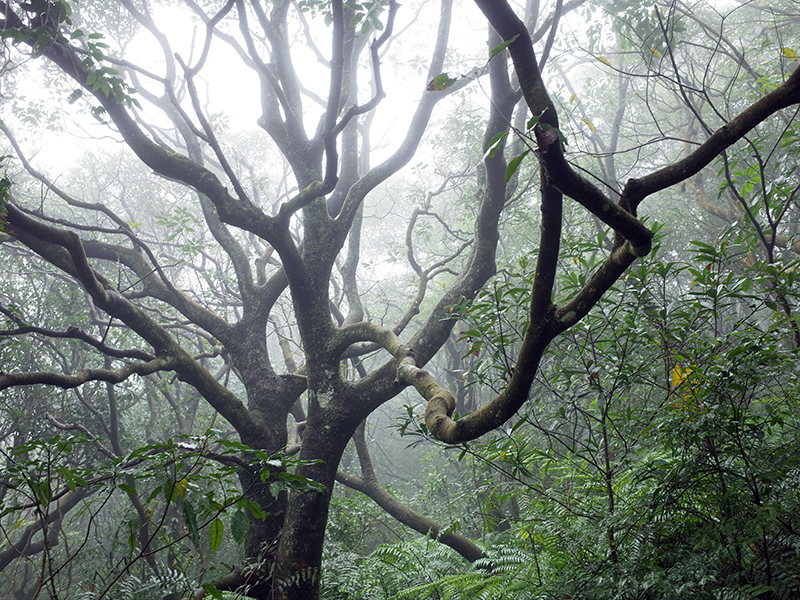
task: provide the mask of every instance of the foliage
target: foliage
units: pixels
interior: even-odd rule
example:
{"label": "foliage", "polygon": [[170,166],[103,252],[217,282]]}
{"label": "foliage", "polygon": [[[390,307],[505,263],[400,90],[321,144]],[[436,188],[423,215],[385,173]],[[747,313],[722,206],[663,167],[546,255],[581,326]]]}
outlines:
{"label": "foliage", "polygon": [[[0,577],[16,595],[141,598],[157,595],[227,597],[222,587],[263,599],[368,598],[790,598],[798,582],[798,322],[797,114],[785,109],[797,93],[795,7],[650,5],[638,0],[597,3],[527,3],[523,21],[504,0],[477,1],[492,29],[488,44],[476,43],[467,4],[387,1],[145,2],[14,0],[1,15],[4,144],[15,157],[0,181],[0,216],[5,288],[0,293],[1,400]],[[405,403],[400,431],[415,438],[402,463],[412,463],[434,432],[442,441],[386,497],[364,446],[357,449],[362,480],[336,473],[351,438],[367,417]],[[93,153],[65,175],[36,155],[63,116],[63,132],[93,146]],[[368,492],[396,518],[438,538],[412,536],[362,496],[333,490],[336,479]],[[486,553],[469,541],[471,566],[443,544],[478,539]],[[647,257],[660,220],[671,239]],[[408,124],[400,140],[382,127],[394,120]],[[241,115],[262,131],[233,131]],[[87,103],[98,123],[69,107]],[[417,155],[419,161],[406,176],[397,174]],[[429,402],[422,411],[405,389]],[[381,467],[399,471],[388,452]],[[233,98],[254,101],[220,109]],[[416,152],[428,143],[435,159]]]}
{"label": "foliage", "polygon": [[460,317],[459,341],[467,341],[469,350],[465,357],[472,355],[478,359],[475,367],[466,381],[467,385],[481,384],[497,392],[510,376],[513,365],[513,359],[528,326],[524,316],[525,304],[530,292],[531,273],[529,269],[531,257],[520,258],[516,269],[507,271],[504,279],[495,279],[490,286],[481,291],[474,300],[463,302],[452,308]]}
{"label": "foliage", "polygon": [[326,562],[336,568],[326,569],[323,581],[323,598],[341,600],[373,600],[405,597],[405,593],[422,584],[433,584],[454,569],[464,569],[464,562],[453,551],[433,541],[420,539],[409,542],[382,545],[370,554],[349,563],[349,567],[342,568],[352,556],[346,554],[330,556]]}
{"label": "foliage", "polygon": [[[560,343],[549,358],[531,406],[506,434],[482,444],[473,444],[462,454],[479,456],[516,481],[513,494],[520,509],[514,528],[517,539],[530,541],[535,556],[519,563],[527,570],[510,578],[520,589],[483,574],[454,575],[410,589],[409,597],[521,597],[645,597],[649,598],[790,597],[800,581],[799,538],[792,524],[800,506],[797,488],[800,466],[797,438],[800,427],[800,364],[792,347],[792,327],[773,297],[779,292],[794,303],[800,290],[793,269],[745,261],[753,250],[754,234],[732,230],[715,244],[696,242],[691,262],[672,262],[656,255],[634,268],[598,307]],[[500,362],[508,340],[501,332],[519,330],[511,312],[502,309],[503,294],[521,284],[494,284],[464,311],[475,327],[466,331],[472,351],[493,349],[489,362]],[[583,276],[579,271],[564,275],[565,288]],[[479,363],[473,377],[485,377],[485,368]]]}
{"label": "foliage", "polygon": [[437,581],[407,588],[397,593],[397,598],[439,598],[444,599],[473,598],[483,600],[510,600],[514,599],[527,600],[540,597],[539,587],[543,583],[539,577],[538,555],[520,547],[498,544],[488,553],[486,558],[478,560],[469,572],[445,577]]}
{"label": "foliage", "polygon": [[[174,565],[183,567],[149,575],[137,574],[136,564],[158,546],[168,548],[185,538],[190,539],[201,557],[205,546],[215,555],[224,542],[236,546],[244,541],[251,519],[264,519],[263,510],[242,491],[238,478],[242,453],[252,456],[250,466],[273,495],[287,489],[321,492],[321,486],[292,472],[298,460],[283,456],[275,456],[227,439],[210,430],[199,436],[177,436],[162,444],[148,444],[102,466],[98,465],[99,449],[108,452],[99,441],[84,435],[60,435],[44,440],[35,440],[0,451],[6,463],[0,497],[0,519],[7,540],[14,540],[20,529],[38,523],[45,533],[49,527],[57,526],[81,548],[100,525],[101,513],[117,503],[121,493],[138,499],[153,528],[148,547],[142,547],[140,535],[142,523],[121,514],[122,523],[115,539],[111,543],[114,556],[124,556],[124,563],[106,573],[94,566],[92,579],[98,582],[96,599],[108,594],[132,599],[150,598],[155,591],[186,593],[191,587],[191,565],[197,558],[190,553],[182,558],[174,552]],[[77,492],[84,507],[66,523],[60,523],[60,505]],[[44,589],[61,590],[60,573],[56,568],[39,584]],[[15,519],[19,514],[28,514],[27,518]],[[45,552],[59,552],[55,547]]]}
{"label": "foliage", "polygon": [[[601,303],[550,354],[527,410],[507,429],[488,441],[462,447],[461,461],[481,460],[495,471],[494,486],[503,485],[514,504],[512,532],[496,534],[486,562],[478,561],[475,570],[409,586],[396,597],[487,598],[521,597],[630,598],[790,598],[800,582],[799,538],[793,523],[800,506],[797,488],[800,466],[797,437],[800,432],[800,364],[793,347],[793,319],[787,319],[784,303],[796,306],[800,289],[794,261],[774,264],[751,260],[758,240],[757,233],[730,228],[716,243],[693,242],[690,261],[669,261],[657,253],[629,272]],[[521,270],[507,280],[493,283],[473,301],[458,308],[470,327],[461,333],[470,353],[486,354],[469,376],[484,384],[506,376],[504,354],[513,352],[525,324],[514,308],[530,277]],[[590,261],[566,261],[575,267],[562,276],[562,289],[578,286],[595,265]],[[604,253],[603,238],[566,244],[565,257]],[[402,429],[422,441],[429,436],[409,406]],[[509,553],[508,570],[490,569],[500,549]]]}
{"label": "foliage", "polygon": [[[131,107],[141,108],[140,102],[132,96],[135,92],[120,75],[120,71],[113,67],[102,64],[105,59],[104,51],[110,47],[100,40],[104,37],[102,33],[86,33],[80,29],[72,29],[67,38],[62,32],[63,27],[72,27],[72,6],[65,0],[36,0],[20,4],[33,28],[27,29],[23,27],[3,28],[0,32],[0,40],[10,40],[17,48],[24,44],[29,45],[32,58],[43,54],[46,48],[55,41],[63,42],[80,41],[85,43],[85,57],[78,66],[86,73],[86,87],[93,92],[99,91],[116,102]],[[82,88],[76,88],[67,100],[70,105],[77,101],[83,94]],[[94,106],[91,113],[99,120],[104,110],[101,106]]]}

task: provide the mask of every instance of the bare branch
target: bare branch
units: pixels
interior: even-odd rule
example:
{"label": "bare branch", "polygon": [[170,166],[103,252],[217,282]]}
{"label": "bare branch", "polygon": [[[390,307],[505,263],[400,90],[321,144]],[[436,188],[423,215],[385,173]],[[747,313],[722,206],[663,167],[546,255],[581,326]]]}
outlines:
{"label": "bare branch", "polygon": [[78,423],[73,423],[69,424],[60,422],[47,411],[45,414],[45,419],[58,429],[65,431],[79,431],[85,435],[103,454],[112,460],[118,459],[118,455],[109,449],[95,436],[84,426]]}
{"label": "bare branch", "polygon": [[364,438],[364,425],[362,422],[353,438],[361,465],[362,477],[358,478],[341,471],[337,472],[336,480],[340,483],[364,494],[371,499],[395,519],[414,530],[452,548],[468,561],[473,562],[484,557],[483,550],[466,537],[454,532],[448,532],[439,524],[412,509],[389,494],[379,483],[373,469],[366,442]]}
{"label": "bare branch", "polygon": [[703,143],[689,155],[678,161],[640,178],[628,180],[619,203],[624,207],[629,207],[634,210],[648,196],[690,178],[710,163],[724,150],[742,138],[759,124],[777,112],[792,105],[800,103],[800,66],[787,79],[781,86],[761,98],[717,130]]}
{"label": "bare branch", "polygon": [[103,369],[81,369],[73,375],[68,375],[49,372],[34,372],[0,373],[0,390],[12,387],[37,384],[43,384],[68,389],[74,388],[91,381],[105,381],[113,383],[119,383],[134,375],[145,376],[159,371],[170,370],[174,369],[175,363],[169,359],[159,358],[145,363],[127,363],[117,370]]}

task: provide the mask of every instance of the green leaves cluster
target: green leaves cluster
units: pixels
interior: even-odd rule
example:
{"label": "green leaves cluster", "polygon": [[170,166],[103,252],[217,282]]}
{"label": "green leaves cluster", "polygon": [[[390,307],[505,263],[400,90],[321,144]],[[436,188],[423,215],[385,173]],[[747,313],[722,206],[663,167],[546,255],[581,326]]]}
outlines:
{"label": "green leaves cluster", "polygon": [[[288,488],[312,493],[324,491],[324,486],[293,473],[300,461],[283,455],[273,455],[220,436],[212,429],[201,435],[174,437],[163,443],[145,445],[109,462],[98,451],[99,440],[82,435],[58,435],[47,439],[33,440],[0,451],[5,464],[0,485],[0,523],[8,540],[13,543],[22,529],[32,523],[47,524],[62,502],[72,493],[78,493],[84,506],[75,517],[82,528],[86,527],[80,520],[89,517],[89,528],[100,510],[127,495],[142,507],[152,531],[147,553],[159,548],[207,548],[211,554],[229,554],[231,545],[243,543],[253,520],[264,519],[266,515],[259,504],[246,498],[239,476],[243,469],[249,471],[256,485],[265,485],[267,494],[277,495]],[[145,556],[140,537],[141,515],[137,518],[122,517],[119,537],[112,542],[130,569]],[[160,580],[151,583],[159,590],[166,584]],[[184,538],[193,544],[178,544]],[[180,527],[174,527],[176,518],[180,519]],[[183,559],[189,564],[193,561],[190,556]]]}
{"label": "green leaves cluster", "polygon": [[[559,141],[565,146],[568,144],[567,139],[560,130],[548,124],[544,123],[539,124],[542,115],[535,115],[527,121],[525,132],[517,131],[515,133],[524,139],[528,148],[508,161],[504,178],[505,183],[509,183],[513,177],[517,174],[524,159],[533,151],[533,147],[536,143],[533,134],[534,128],[538,126],[542,132],[553,131],[557,134]],[[509,133],[508,131],[502,131],[492,137],[487,146],[486,152],[484,154],[484,160],[494,158],[498,150],[503,147],[503,143]],[[508,43],[514,42],[512,38]]]}
{"label": "green leaves cluster", "polygon": [[[670,260],[656,254],[635,265],[581,323],[554,344],[544,363],[526,409],[493,438],[460,450],[465,472],[478,464],[492,466],[498,491],[483,508],[501,512],[512,524],[507,533],[491,532],[491,574],[454,561],[447,575],[401,586],[398,581],[386,590],[388,597],[487,598],[545,597],[604,598],[790,598],[800,578],[795,558],[800,550],[800,537],[792,523],[800,508],[800,376],[793,329],[800,300],[797,260],[772,263],[759,259],[756,235],[737,226],[712,243],[694,241],[687,261]],[[479,354],[467,379],[486,383],[506,376],[506,355],[511,355],[526,323],[514,307],[525,303],[529,275],[523,267],[510,279],[491,284],[471,303],[463,302],[456,307],[463,320],[462,341],[469,357]],[[560,288],[566,295],[586,281],[606,252],[606,239],[579,236],[564,245]],[[380,551],[399,570],[414,571],[404,548]],[[409,408],[405,426],[421,439],[427,434],[416,426],[415,412]],[[519,560],[500,564],[493,556],[504,553]]]}
{"label": "green leaves cluster", "polygon": [[[69,2],[62,0],[34,0],[18,4],[20,8],[28,14],[28,26],[19,28],[7,28],[0,31],[0,39],[8,40],[15,45],[28,44],[31,48],[31,57],[41,56],[52,43],[68,44],[77,41],[83,42],[77,51],[85,56],[80,63],[80,68],[86,73],[85,86],[92,92],[99,91],[119,104],[124,104],[129,108],[134,107],[141,108],[140,102],[133,96],[135,92],[124,80],[117,69],[104,64],[105,58],[105,51],[109,46],[102,40],[104,36],[100,33],[87,33],[80,29],[75,29],[67,34],[65,30],[72,26],[72,8]],[[80,88],[73,91],[66,100],[71,104],[75,102],[84,94]],[[102,107],[96,106],[91,109],[94,116],[99,119],[104,111]]]}
{"label": "green leaves cluster", "polygon": [[46,440],[34,440],[0,451],[6,462],[1,483],[5,493],[0,496],[0,518],[27,508],[33,508],[41,514],[47,514],[50,509],[50,503],[69,492],[73,492],[79,487],[87,487],[95,474],[90,468],[69,465],[67,460],[82,452],[88,441],[83,435],[71,436],[58,435]]}
{"label": "green leaves cluster", "polygon": [[[261,482],[268,485],[267,490],[274,498],[286,488],[307,492],[323,492],[324,486],[291,472],[299,461],[283,455],[272,455],[232,440],[219,437],[211,430],[200,436],[180,436],[169,440],[164,444],[152,444],[137,449],[118,464],[142,460],[144,465],[137,468],[133,476],[134,481],[148,482],[149,493],[144,503],[152,507],[163,501],[180,505],[186,527],[192,539],[199,543],[201,530],[207,527],[209,548],[215,553],[224,540],[225,526],[222,515],[230,515],[229,529],[234,542],[242,544],[249,528],[249,518],[262,519],[266,516],[258,503],[248,499],[242,492],[238,476],[243,464],[240,458],[246,456],[251,469]],[[121,483],[117,486],[127,493],[137,495],[138,490],[127,483]]]}
{"label": "green leaves cluster", "polygon": [[[384,30],[384,25],[379,18],[388,3],[387,0],[363,0],[359,2],[349,1],[344,2],[345,15],[349,18],[349,26],[359,31],[362,35]],[[322,16],[326,25],[330,26],[333,22],[333,17],[330,10],[330,3],[317,0],[299,0],[297,4],[298,10],[303,13]]]}
{"label": "green leaves cluster", "polygon": [[499,389],[510,377],[517,348],[524,335],[528,325],[526,311],[532,283],[532,272],[528,271],[530,257],[525,257],[519,261],[516,270],[502,279],[496,279],[470,302],[463,301],[453,309],[460,316],[459,340],[468,344],[468,349],[463,358],[471,357],[475,358],[475,366],[466,381],[467,385],[478,383],[488,386],[492,389]]}
{"label": "green leaves cluster", "polygon": [[689,263],[650,258],[631,270],[599,307],[561,341],[548,359],[535,400],[510,434],[485,446],[484,454],[535,489],[520,537],[540,542],[546,549],[541,562],[548,590],[606,599],[626,592],[656,598],[754,597],[766,593],[785,598],[799,574],[790,557],[800,545],[800,539],[788,524],[800,505],[794,489],[800,467],[797,439],[800,386],[798,361],[792,347],[791,322],[772,295],[777,286],[792,305],[797,307],[798,281],[787,279],[783,268],[751,261],[753,238],[736,230],[712,244],[696,242]]}
{"label": "green leaves cluster", "polygon": [[[102,64],[105,59],[105,51],[108,47],[107,43],[102,42],[103,34],[97,33],[85,34],[81,29],[76,29],[70,35],[70,40],[84,39],[87,50],[85,58],[80,63],[81,69],[87,73],[85,84],[92,92],[100,91],[107,97],[111,98],[118,104],[123,104],[130,108],[135,107],[141,109],[141,105],[133,95],[135,92],[124,80],[117,69]],[[76,89],[69,97],[67,101],[71,104],[77,101],[82,95],[82,90]],[[99,106],[92,111],[94,115],[99,118],[103,111]]]}
{"label": "green leaves cluster", "polygon": [[7,28],[0,31],[0,39],[9,40],[14,44],[27,43],[32,47],[32,56],[39,56],[45,51],[47,47],[55,41],[60,41],[64,40],[59,31],[59,27],[63,25],[72,25],[70,18],[72,9],[69,3],[64,0],[30,0],[32,1],[19,3],[19,7],[29,16],[30,28]]}

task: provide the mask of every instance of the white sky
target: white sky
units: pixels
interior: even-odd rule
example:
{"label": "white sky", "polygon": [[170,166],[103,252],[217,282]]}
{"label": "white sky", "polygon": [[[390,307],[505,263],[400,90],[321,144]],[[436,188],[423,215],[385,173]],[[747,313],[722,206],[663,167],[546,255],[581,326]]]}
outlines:
{"label": "white sky", "polygon": [[[416,48],[425,67],[434,42],[439,13],[439,2],[424,2],[418,22],[392,45],[381,66],[386,97],[376,110],[374,145],[385,145],[384,153],[393,150],[402,138],[407,123],[426,84],[424,73],[412,73],[407,63],[414,58],[407,53]],[[208,94],[208,108],[210,113],[225,113],[230,131],[259,130],[255,121],[261,115],[259,83],[254,73],[241,64],[241,60],[231,48],[219,39],[214,39],[207,62],[197,82],[201,95]],[[38,168],[60,171],[66,170],[77,156],[87,149],[97,151],[98,141],[93,136],[108,136],[108,130],[94,121],[88,113],[88,105],[84,99],[70,106],[64,96],[59,107],[68,130],[63,134],[42,129],[39,140],[31,140],[37,149],[34,163]],[[450,65],[449,71],[456,76],[481,64],[472,58],[485,54],[486,23],[472,2],[463,1],[455,10],[450,56],[468,56],[468,64]],[[153,13],[156,22],[169,39],[173,49],[185,60],[198,55],[206,31],[192,19],[188,9],[174,6],[160,8]],[[163,73],[163,61],[160,57],[160,49],[149,32],[143,31],[137,35],[126,50],[124,58],[156,73]],[[295,65],[303,83],[324,98],[327,94],[328,74],[308,50],[303,51],[301,39],[296,48]],[[20,91],[33,97],[41,96],[40,89],[45,85],[40,75],[20,81]],[[395,32],[401,31],[415,14],[414,2],[405,2],[399,9]],[[312,134],[322,109],[306,99],[309,112],[307,129]],[[327,57],[330,53],[329,29],[320,29],[319,48]],[[158,119],[158,111],[142,101],[145,117]],[[160,93],[159,86],[151,85],[149,89]],[[194,38],[195,52],[189,49]],[[184,108],[192,114],[187,101]],[[231,22],[232,13],[225,17]],[[393,64],[399,59],[401,66]]]}

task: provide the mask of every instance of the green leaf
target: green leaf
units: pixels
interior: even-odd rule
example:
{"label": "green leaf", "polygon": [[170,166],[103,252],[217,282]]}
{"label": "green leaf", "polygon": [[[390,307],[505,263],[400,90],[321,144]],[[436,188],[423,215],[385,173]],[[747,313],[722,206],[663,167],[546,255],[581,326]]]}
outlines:
{"label": "green leaf", "polygon": [[193,539],[197,540],[199,536],[197,522],[196,512],[193,505],[187,500],[183,502],[184,521],[190,535]]}
{"label": "green leaf", "polygon": [[504,179],[507,184],[513,176],[517,171],[522,161],[525,157],[530,151],[526,150],[518,156],[509,161],[506,171]]}
{"label": "green leaf", "polygon": [[235,512],[232,518],[231,525],[231,533],[234,539],[238,543],[243,543],[249,528],[249,521],[246,514],[240,509]]}
{"label": "green leaf", "polygon": [[526,126],[528,131],[529,131],[535,127],[535,126],[539,121],[541,117],[541,115],[534,115],[527,121],[527,125]]}
{"label": "green leaf", "polygon": [[151,502],[153,499],[157,497],[162,490],[164,486],[156,486],[151,492],[147,500],[147,503]]}
{"label": "green leaf", "polygon": [[49,481],[44,480],[40,482],[31,481],[30,486],[35,496],[41,507],[47,507],[52,499],[52,490]]}
{"label": "green leaf", "polygon": [[254,518],[262,520],[266,519],[266,514],[258,503],[251,501],[245,501],[244,506],[251,514]]}
{"label": "green leaf", "polygon": [[462,340],[466,338],[473,337],[479,337],[484,333],[477,329],[468,329],[470,330],[461,331],[459,340]]}
{"label": "green leaf", "polygon": [[557,133],[560,140],[564,146],[568,145],[567,139],[563,134],[560,129],[554,127],[545,123],[546,124],[542,124],[541,129],[544,131],[552,130]]}
{"label": "green leaf", "polygon": [[223,593],[212,584],[203,584],[202,587],[211,597],[220,600],[224,599]]}
{"label": "green leaf", "polygon": [[497,151],[500,148],[502,140],[506,138],[508,134],[508,131],[503,131],[493,136],[489,142],[485,153],[483,157],[483,160],[494,158]]}
{"label": "green leaf", "polygon": [[165,499],[169,502],[173,502],[177,500],[178,496],[178,490],[175,482],[171,480],[167,480],[163,486],[163,492]]}
{"label": "green leaf", "polygon": [[120,483],[117,487],[128,494],[135,496],[139,494],[137,491],[134,487],[130,485],[125,483]]}
{"label": "green leaf", "polygon": [[509,40],[505,41],[500,44],[492,49],[489,54],[489,59],[493,58],[499,54],[504,50],[518,38],[520,34],[514,36]]}
{"label": "green leaf", "polygon": [[209,540],[212,553],[215,553],[221,544],[222,543],[224,527],[221,519],[217,517],[211,524],[209,534]]}
{"label": "green leaf", "polygon": [[457,81],[455,78],[451,78],[447,73],[443,73],[433,78],[427,87],[427,91],[442,91],[447,89],[453,85]]}
{"label": "green leaf", "polygon": [[277,474],[278,479],[286,483],[286,487],[303,492],[309,492],[318,493],[323,492],[327,489],[323,484],[294,473],[286,472],[282,472]]}

